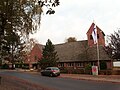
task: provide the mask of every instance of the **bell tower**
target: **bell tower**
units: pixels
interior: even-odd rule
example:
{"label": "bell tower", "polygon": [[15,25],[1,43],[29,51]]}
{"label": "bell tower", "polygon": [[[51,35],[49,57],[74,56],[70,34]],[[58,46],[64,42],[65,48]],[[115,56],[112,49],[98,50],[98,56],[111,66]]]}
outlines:
{"label": "bell tower", "polygon": [[[105,35],[104,33],[96,24],[97,33],[97,37],[98,45],[103,46],[105,46],[105,37],[104,39]],[[88,42],[88,46],[92,47],[93,46],[97,45],[95,43],[94,45],[94,41],[92,35],[92,34],[95,24],[93,22],[88,30],[87,35]]]}

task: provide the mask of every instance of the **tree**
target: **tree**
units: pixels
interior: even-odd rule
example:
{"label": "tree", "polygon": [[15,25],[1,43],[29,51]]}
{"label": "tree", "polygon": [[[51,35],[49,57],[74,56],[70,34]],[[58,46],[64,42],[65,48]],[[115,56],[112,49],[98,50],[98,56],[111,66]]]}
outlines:
{"label": "tree", "polygon": [[[46,14],[53,14],[56,12],[51,8],[54,7],[55,7],[59,5],[59,0],[1,0],[0,3],[0,44],[1,42],[0,47],[8,45],[11,52],[12,54],[14,49],[15,51],[19,48],[13,49],[13,47],[16,47],[16,44],[18,48],[21,43],[23,44],[27,42],[29,38],[29,34],[34,33],[35,33],[40,26],[41,15],[44,10],[43,9],[45,6],[47,9]],[[17,40],[10,40],[10,38],[16,38]],[[7,43],[1,43],[6,40]],[[19,46],[17,41],[17,45],[16,42],[18,39],[19,43]],[[1,52],[4,50],[0,50]]]}
{"label": "tree", "polygon": [[25,54],[29,54],[34,46],[36,46],[34,45],[38,43],[38,41],[36,39],[32,38],[28,40],[29,41],[24,44],[24,48],[23,51],[27,53]]}
{"label": "tree", "polygon": [[25,35],[30,35],[28,34],[36,32],[38,26],[40,25],[41,15],[43,11],[43,8],[46,7],[47,9],[46,14],[53,14],[56,12],[51,8],[54,7],[58,6],[60,2],[58,1],[60,0],[1,0],[0,3],[0,17],[2,21],[2,27],[3,25],[2,29],[5,33],[7,27],[8,28],[12,28],[12,30],[18,33],[23,37],[28,37]]}
{"label": "tree", "polygon": [[108,36],[109,42],[105,49],[109,56],[114,59],[119,60],[120,60],[120,30],[117,31],[119,32],[114,32],[114,34],[110,34],[112,35]]}
{"label": "tree", "polygon": [[58,59],[57,51],[56,53],[55,48],[51,41],[50,42],[49,38],[44,48],[43,49],[42,55],[43,55],[41,60],[39,62],[40,65],[42,69],[43,69],[49,66],[57,66],[57,62],[59,58]]}
{"label": "tree", "polygon": [[3,48],[3,52],[4,50],[6,54],[4,55],[5,57],[9,58],[9,59],[12,64],[13,65],[14,65],[16,61],[17,63],[19,59],[20,60],[21,57],[21,53],[24,47],[24,45],[23,47],[24,43],[22,43],[18,34],[13,32],[12,33],[8,33],[8,31],[5,37],[4,36],[5,41],[7,41],[4,45],[5,48]]}
{"label": "tree", "polygon": [[66,42],[69,42],[67,43],[72,42],[76,42],[78,40],[74,37],[68,37],[70,38],[66,39]]}

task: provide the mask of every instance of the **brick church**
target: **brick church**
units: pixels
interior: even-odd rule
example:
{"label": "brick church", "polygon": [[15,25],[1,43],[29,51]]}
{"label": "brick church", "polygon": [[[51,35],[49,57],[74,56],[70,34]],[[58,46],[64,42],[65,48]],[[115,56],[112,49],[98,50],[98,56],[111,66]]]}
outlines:
{"label": "brick church", "polygon": [[[58,67],[62,68],[75,69],[84,69],[87,64],[94,65],[98,65],[98,59],[97,48],[97,44],[94,44],[94,42],[92,36],[92,32],[94,28],[95,23],[92,23],[86,34],[87,34],[87,40],[85,40],[73,42],[66,43],[60,44],[55,45],[55,48],[57,52],[59,59],[58,63]],[[103,31],[97,26],[96,25],[97,31],[98,46],[99,50],[99,62],[100,64],[103,60],[106,63],[107,67],[107,69],[112,69],[112,62],[111,58],[109,58],[105,51],[104,46],[105,48],[105,35]],[[42,56],[42,48],[45,46],[38,44],[36,44],[33,48],[29,55],[29,57],[26,61],[25,59],[25,63],[29,64],[30,69],[35,67],[37,62]]]}

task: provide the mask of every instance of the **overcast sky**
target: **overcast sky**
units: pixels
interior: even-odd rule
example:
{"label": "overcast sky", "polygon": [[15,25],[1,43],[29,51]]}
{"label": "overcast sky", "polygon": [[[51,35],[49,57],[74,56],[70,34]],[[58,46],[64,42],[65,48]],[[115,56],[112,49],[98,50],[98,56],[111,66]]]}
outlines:
{"label": "overcast sky", "polygon": [[37,33],[31,36],[40,42],[38,43],[45,44],[49,38],[51,40],[53,44],[57,44],[64,43],[67,38],[72,37],[74,37],[78,40],[76,41],[82,40],[86,40],[87,38],[86,34],[89,28],[93,21],[95,22],[97,26],[101,28],[106,35],[109,35],[115,31],[117,31],[118,28],[120,28],[120,0],[60,0],[60,6],[56,7],[55,9],[56,13],[54,15],[50,15],[42,14],[41,27],[37,32]]}

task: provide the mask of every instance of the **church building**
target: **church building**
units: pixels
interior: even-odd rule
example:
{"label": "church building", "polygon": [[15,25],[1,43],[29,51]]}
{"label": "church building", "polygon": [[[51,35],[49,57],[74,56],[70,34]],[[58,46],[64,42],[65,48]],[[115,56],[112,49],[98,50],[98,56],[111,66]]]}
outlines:
{"label": "church building", "polygon": [[[112,64],[111,57],[110,59],[105,51],[105,35],[103,31],[97,26],[96,25],[97,33],[97,40],[98,44],[94,44],[94,42],[93,38],[92,33],[94,29],[95,24],[93,23],[92,23],[87,33],[87,40],[85,40],[67,43],[55,45],[55,47],[59,57],[59,61],[57,62],[59,62],[58,66],[61,67],[63,67],[71,69],[85,69],[86,65],[89,65],[87,64],[94,66],[92,65],[101,66],[99,65],[103,62],[105,62],[105,63],[107,67],[107,69],[112,69]],[[98,55],[99,52],[99,57]]]}
{"label": "church building", "polygon": [[[97,40],[98,44],[95,44],[93,39],[92,34],[95,24],[93,23],[92,23],[86,34],[87,34],[87,40],[78,41],[74,42],[69,42],[61,44],[59,44],[55,45],[55,49],[57,52],[59,58],[58,65],[59,68],[76,69],[79,69],[84,70],[86,66],[86,65],[90,64],[88,65],[97,65],[103,63],[101,62],[105,62],[105,63],[107,67],[107,69],[112,69],[112,62],[111,57],[110,59],[105,51],[105,35],[103,31],[97,26],[96,25],[97,33]],[[30,54],[29,57],[31,57],[27,60],[26,64],[27,63],[33,67],[32,65],[36,64],[38,60],[42,57],[42,47],[44,47],[43,45],[37,44],[33,47],[33,49]],[[99,53],[99,58],[98,56]]]}

